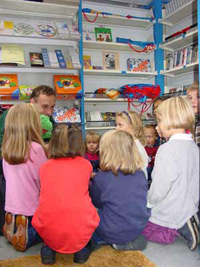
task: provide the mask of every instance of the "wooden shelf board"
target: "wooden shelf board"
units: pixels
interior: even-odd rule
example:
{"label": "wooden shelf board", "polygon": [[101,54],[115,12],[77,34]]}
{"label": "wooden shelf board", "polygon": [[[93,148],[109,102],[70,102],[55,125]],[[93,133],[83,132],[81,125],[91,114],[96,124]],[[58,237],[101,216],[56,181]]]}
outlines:
{"label": "wooden shelf board", "polygon": [[47,38],[30,37],[12,36],[6,36],[0,35],[0,43],[2,43],[7,44],[5,43],[12,44],[27,44],[34,45],[32,44],[41,45],[52,45],[69,46],[73,44],[70,44],[70,41],[77,41],[79,40],[79,36],[73,35],[69,35],[69,39],[65,39]]}
{"label": "wooden shelf board", "polygon": [[182,75],[189,72],[198,70],[198,67],[199,63],[197,62],[193,63],[192,63],[185,66],[178,67],[168,70],[160,71],[160,74],[171,77],[175,77],[181,75]]}
{"label": "wooden shelf board", "polygon": [[84,74],[86,75],[90,75],[105,76],[122,76],[126,77],[127,76],[134,77],[147,78],[147,79],[149,78],[157,75],[157,72],[132,72],[128,71],[110,70],[84,70]]}
{"label": "wooden shelf board", "polygon": [[59,68],[55,68],[37,67],[9,67],[1,66],[0,69],[0,73],[41,73],[58,74],[72,74],[73,72],[74,71],[80,69],[80,68],[69,69]]}
{"label": "wooden shelf board", "polygon": [[84,100],[84,102],[127,102],[128,100],[126,98],[122,99],[118,99],[118,98],[113,100],[109,98],[99,98],[93,97],[95,98],[89,98],[85,97]]}
{"label": "wooden shelf board", "polygon": [[177,10],[176,10],[165,17],[161,20],[161,23],[164,24],[171,26],[175,25],[176,24],[180,21],[184,20],[187,17],[192,15],[190,14],[195,14],[197,11],[197,0],[192,0],[192,1],[183,5],[182,6],[182,7]]}
{"label": "wooden shelf board", "polygon": [[[104,16],[100,14],[99,14],[97,19],[96,22],[96,23],[100,23],[114,25],[129,26],[138,28],[143,29],[147,29],[153,25],[155,23],[148,20],[138,19],[132,18],[130,19],[123,17],[113,15],[111,16]],[[86,13],[86,17],[87,16],[89,20],[94,20],[94,19],[96,16],[96,14],[92,13]],[[84,17],[83,18],[85,22],[87,22]]]}
{"label": "wooden shelf board", "polygon": [[75,17],[78,11],[78,6],[70,5],[64,5],[48,3],[36,2],[17,0],[1,0],[0,5],[0,14],[4,14],[23,15],[29,15],[39,17],[49,17],[53,18],[57,17],[58,18],[63,18],[69,17],[71,18]]}
{"label": "wooden shelf board", "polygon": [[[124,51],[134,53],[135,53],[139,54],[132,49],[130,47],[128,44],[119,43],[111,42],[104,42],[88,41],[84,41],[83,44],[83,48],[86,49],[94,49],[107,50]],[[151,52],[146,53],[142,53],[140,54],[145,54],[147,55],[154,51],[154,50],[149,51]]]}
{"label": "wooden shelf board", "polygon": [[117,128],[114,126],[101,126],[97,127],[93,126],[95,127],[85,127],[85,130],[109,130]]}
{"label": "wooden shelf board", "polygon": [[159,47],[165,50],[173,51],[178,49],[182,47],[186,47],[186,46],[196,42],[198,41],[198,31],[196,28],[194,31],[190,32],[185,35],[183,35],[171,41],[162,43]]}

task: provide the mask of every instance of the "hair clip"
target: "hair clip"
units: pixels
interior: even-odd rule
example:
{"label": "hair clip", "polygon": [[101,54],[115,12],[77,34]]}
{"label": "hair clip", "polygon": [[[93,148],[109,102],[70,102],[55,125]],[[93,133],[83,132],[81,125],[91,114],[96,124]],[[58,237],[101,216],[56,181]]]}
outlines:
{"label": "hair clip", "polygon": [[128,112],[126,111],[122,111],[122,113],[123,113],[128,117],[131,124],[132,124],[132,121],[130,116]]}

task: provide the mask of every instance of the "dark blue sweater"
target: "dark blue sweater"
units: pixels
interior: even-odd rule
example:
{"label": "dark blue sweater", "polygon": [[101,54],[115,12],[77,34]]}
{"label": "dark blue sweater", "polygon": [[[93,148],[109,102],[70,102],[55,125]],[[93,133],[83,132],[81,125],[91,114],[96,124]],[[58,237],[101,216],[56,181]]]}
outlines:
{"label": "dark blue sweater", "polygon": [[133,174],[124,175],[121,171],[116,177],[111,171],[104,171],[100,170],[92,180],[92,184],[90,190],[90,194],[94,205],[99,209],[100,223],[96,230],[97,234],[108,243],[125,244],[132,240],[136,239],[141,233],[145,227],[150,216],[150,211],[147,207],[147,180],[143,171],[138,171]]}

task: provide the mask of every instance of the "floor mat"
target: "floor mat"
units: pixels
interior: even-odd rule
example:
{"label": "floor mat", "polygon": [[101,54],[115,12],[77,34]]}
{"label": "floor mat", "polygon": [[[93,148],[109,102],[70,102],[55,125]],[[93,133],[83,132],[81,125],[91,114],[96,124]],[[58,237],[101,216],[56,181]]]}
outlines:
{"label": "floor mat", "polygon": [[[56,253],[56,263],[50,266],[57,267],[76,267],[80,266],[85,267],[156,267],[156,265],[146,258],[142,252],[138,251],[117,251],[109,247],[105,247],[93,252],[90,257],[88,261],[84,264],[77,264],[73,263],[73,254],[64,255]],[[26,256],[14,259],[0,261],[0,267],[34,267],[47,266],[42,264],[39,255],[35,255],[33,256]]]}

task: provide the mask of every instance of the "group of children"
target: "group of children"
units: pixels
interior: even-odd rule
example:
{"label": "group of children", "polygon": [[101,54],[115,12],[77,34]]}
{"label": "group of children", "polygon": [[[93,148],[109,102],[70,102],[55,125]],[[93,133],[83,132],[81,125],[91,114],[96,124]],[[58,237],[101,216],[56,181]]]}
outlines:
{"label": "group of children", "polygon": [[14,248],[20,251],[24,251],[29,247],[42,239],[44,244],[41,250],[41,259],[43,264],[54,264],[56,252],[65,253],[74,253],[74,262],[81,263],[86,262],[92,252],[103,245],[111,245],[114,249],[123,250],[143,250],[149,240],[163,244],[171,244],[180,234],[188,241],[189,250],[194,250],[198,242],[198,236],[199,220],[197,215],[199,202],[199,150],[193,139],[192,133],[195,122],[195,114],[191,104],[187,97],[174,97],[164,101],[157,107],[155,112],[158,124],[156,129],[161,138],[165,138],[166,142],[158,148],[157,134],[153,126],[143,127],[139,114],[133,111],[118,112],[116,116],[116,129],[106,132],[101,138],[97,133],[91,132],[87,134],[85,145],[80,129],[73,125],[61,124],[55,126],[49,143],[45,145],[41,137],[41,128],[40,115],[35,104],[18,104],[11,107],[6,117],[5,129],[2,148],[3,167],[6,183],[5,223],[3,229],[4,235]]}

